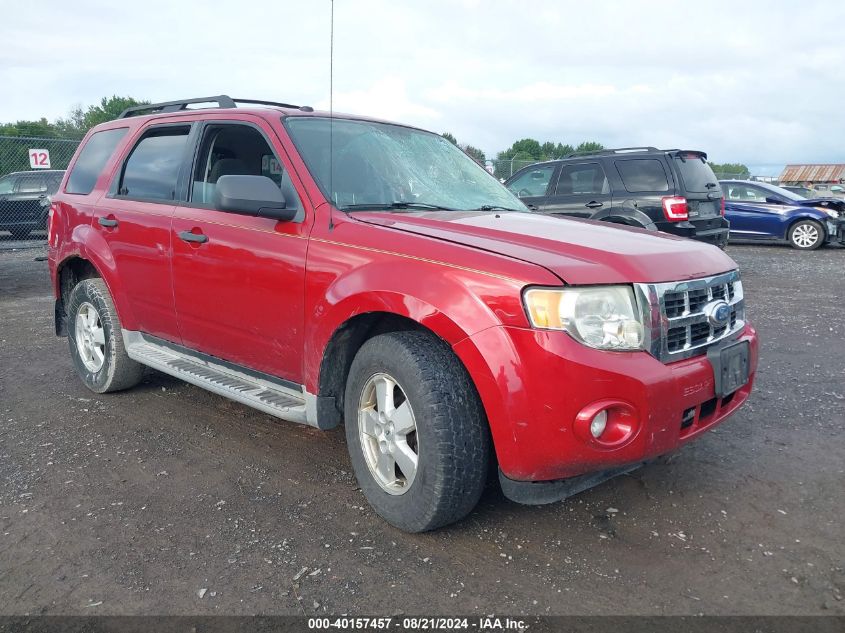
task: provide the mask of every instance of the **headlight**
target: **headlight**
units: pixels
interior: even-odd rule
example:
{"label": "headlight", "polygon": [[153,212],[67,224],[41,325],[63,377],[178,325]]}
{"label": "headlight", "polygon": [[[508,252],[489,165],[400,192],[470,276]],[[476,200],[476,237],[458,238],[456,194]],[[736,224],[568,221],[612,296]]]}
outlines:
{"label": "headlight", "polygon": [[532,325],[537,328],[563,330],[585,345],[598,349],[609,350],[641,350],[643,343],[643,329],[632,288],[628,286],[594,286],[578,288],[530,288],[524,292],[524,303]]}
{"label": "headlight", "polygon": [[813,207],[816,209],[825,213],[829,216],[833,218],[838,218],[839,214],[834,210],[830,209],[826,207]]}

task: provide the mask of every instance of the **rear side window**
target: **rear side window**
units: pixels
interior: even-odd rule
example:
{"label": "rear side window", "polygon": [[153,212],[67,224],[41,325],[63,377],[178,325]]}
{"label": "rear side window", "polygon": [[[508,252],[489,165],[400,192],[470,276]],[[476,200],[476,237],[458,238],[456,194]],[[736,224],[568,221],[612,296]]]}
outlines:
{"label": "rear side window", "polygon": [[674,157],[675,165],[680,175],[684,187],[687,192],[698,193],[705,193],[716,189],[718,185],[717,179],[710,166],[706,163],[701,155],[693,153],[686,154],[682,153]]}
{"label": "rear side window", "polygon": [[57,191],[59,186],[61,182],[62,174],[57,174],[52,176],[47,177],[47,192],[52,195]]}
{"label": "rear side window", "polygon": [[69,176],[65,191],[71,194],[87,195],[92,191],[102,170],[114,151],[117,145],[127,133],[128,128],[118,128],[94,133],[82,149]]}
{"label": "rear side window", "polygon": [[32,193],[45,192],[47,188],[43,176],[38,175],[36,176],[21,176],[18,182],[17,193]]}
{"label": "rear side window", "polygon": [[190,128],[189,126],[169,126],[148,131],[135,146],[124,164],[118,189],[118,195],[137,199],[160,200],[175,200],[176,190],[179,171],[185,157],[184,154]]}
{"label": "rear side window", "polygon": [[661,161],[656,159],[633,159],[614,162],[625,187],[628,192],[657,192],[668,191],[669,187],[666,173]]}

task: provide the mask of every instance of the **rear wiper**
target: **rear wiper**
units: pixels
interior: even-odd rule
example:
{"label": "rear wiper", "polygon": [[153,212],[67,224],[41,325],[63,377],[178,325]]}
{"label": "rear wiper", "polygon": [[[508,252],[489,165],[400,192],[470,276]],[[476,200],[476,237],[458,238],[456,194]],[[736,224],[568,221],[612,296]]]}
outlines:
{"label": "rear wiper", "polygon": [[397,201],[390,203],[366,203],[345,205],[339,208],[344,211],[365,210],[396,210],[411,209],[434,210],[455,211],[456,209],[443,206],[424,203],[407,201]]}
{"label": "rear wiper", "polygon": [[705,187],[709,189],[712,188],[717,187],[717,183],[707,183],[706,182]]}

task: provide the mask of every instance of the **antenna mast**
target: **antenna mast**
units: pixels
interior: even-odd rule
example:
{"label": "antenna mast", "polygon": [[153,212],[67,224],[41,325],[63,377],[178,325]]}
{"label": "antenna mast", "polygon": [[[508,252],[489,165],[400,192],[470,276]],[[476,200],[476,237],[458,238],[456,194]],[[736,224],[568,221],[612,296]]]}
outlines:
{"label": "antenna mast", "polygon": [[329,181],[329,192],[330,196],[329,215],[329,230],[332,230],[334,226],[333,221],[333,212],[332,205],[336,203],[333,185],[334,156],[333,151],[333,36],[334,14],[334,0],[331,0],[330,21],[330,84],[329,107],[330,129],[330,151],[329,162],[330,166]]}

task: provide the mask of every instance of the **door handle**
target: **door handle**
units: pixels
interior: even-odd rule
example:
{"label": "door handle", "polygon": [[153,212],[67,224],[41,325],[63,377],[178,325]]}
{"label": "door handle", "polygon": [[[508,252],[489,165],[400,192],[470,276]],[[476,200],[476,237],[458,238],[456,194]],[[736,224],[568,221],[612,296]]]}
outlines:
{"label": "door handle", "polygon": [[197,243],[205,243],[208,241],[208,237],[201,233],[194,233],[190,231],[182,231],[178,234],[181,240],[186,242]]}
{"label": "door handle", "polygon": [[595,201],[591,201],[587,203],[584,206],[591,209],[603,207],[603,203]]}
{"label": "door handle", "polygon": [[98,223],[102,226],[108,228],[113,228],[118,226],[118,220],[111,218],[103,217],[98,218]]}

